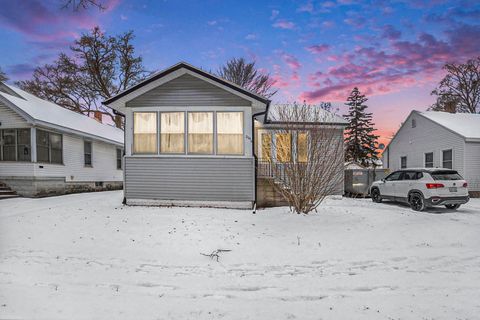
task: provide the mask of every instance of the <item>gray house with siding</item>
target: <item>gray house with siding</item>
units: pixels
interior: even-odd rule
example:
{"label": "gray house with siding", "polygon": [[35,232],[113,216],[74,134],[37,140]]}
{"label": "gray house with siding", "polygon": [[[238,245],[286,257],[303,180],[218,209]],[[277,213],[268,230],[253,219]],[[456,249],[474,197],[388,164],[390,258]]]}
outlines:
{"label": "gray house with siding", "polygon": [[390,142],[383,153],[383,159],[384,167],[393,170],[410,167],[433,167],[448,168],[456,170],[467,180],[469,191],[475,195],[480,195],[480,114],[453,113],[428,111],[423,112],[414,110],[410,114]]}
{"label": "gray house with siding", "polygon": [[270,101],[266,98],[186,63],[179,63],[163,71],[156,73],[146,80],[108,100],[103,103],[125,117],[125,154],[124,187],[125,203],[147,205],[183,205],[252,208],[257,201],[257,186],[255,128],[266,122]]}
{"label": "gray house with siding", "polygon": [[114,127],[46,101],[20,89],[0,82],[0,198],[16,195],[35,197],[77,192],[113,189],[120,189],[123,184],[122,154],[123,150],[123,130]]}

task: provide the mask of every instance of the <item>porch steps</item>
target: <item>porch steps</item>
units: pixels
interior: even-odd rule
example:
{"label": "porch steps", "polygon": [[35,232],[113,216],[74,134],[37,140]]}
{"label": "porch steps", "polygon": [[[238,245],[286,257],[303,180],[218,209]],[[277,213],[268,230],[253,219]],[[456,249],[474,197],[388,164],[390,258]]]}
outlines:
{"label": "porch steps", "polygon": [[13,198],[19,197],[19,195],[13,190],[4,183],[2,182],[0,182],[0,200],[4,199]]}

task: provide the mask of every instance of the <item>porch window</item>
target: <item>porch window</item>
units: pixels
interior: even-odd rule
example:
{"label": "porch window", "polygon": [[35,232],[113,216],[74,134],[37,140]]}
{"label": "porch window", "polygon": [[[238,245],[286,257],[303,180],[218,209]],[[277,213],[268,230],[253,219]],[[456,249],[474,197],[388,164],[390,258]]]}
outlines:
{"label": "porch window", "polygon": [[292,159],[292,154],[291,152],[292,148],[292,143],[291,134],[289,133],[277,133],[275,137],[276,141],[276,157],[277,161],[282,162],[290,162]]}
{"label": "porch window", "polygon": [[0,160],[7,161],[31,161],[31,144],[30,129],[5,129],[0,131]]}
{"label": "porch window", "polygon": [[139,154],[153,154],[157,153],[157,112],[134,112],[134,140],[133,147],[134,153]]}
{"label": "porch window", "polygon": [[271,134],[267,133],[263,133],[261,134],[262,144],[262,160],[271,161],[272,159],[272,155],[271,151],[272,145],[272,138]]}
{"label": "porch window", "polygon": [[188,112],[188,154],[213,154],[213,112]]}
{"label": "porch window", "polygon": [[63,139],[61,134],[46,131],[37,129],[36,132],[37,162],[43,162],[59,164],[63,164]]}
{"label": "porch window", "polygon": [[17,129],[17,161],[31,161],[31,142],[30,129]]}
{"label": "porch window", "polygon": [[185,140],[184,136],[185,132],[185,120],[183,112],[170,112],[166,113],[161,113],[160,118],[160,134],[161,138],[160,147],[160,153],[172,153],[177,154],[185,152]]}
{"label": "porch window", "polygon": [[243,112],[217,112],[217,154],[232,155],[236,155],[243,154]]}
{"label": "porch window", "polygon": [[8,130],[3,130],[3,156],[2,160],[5,161],[16,161],[16,138],[15,129],[6,129]]}
{"label": "porch window", "polygon": [[300,162],[307,162],[308,158],[308,133],[306,132],[299,132],[297,135],[297,161]]}
{"label": "porch window", "polygon": [[453,169],[453,154],[452,149],[448,149],[450,150],[443,150],[442,153],[442,167],[444,168]]}

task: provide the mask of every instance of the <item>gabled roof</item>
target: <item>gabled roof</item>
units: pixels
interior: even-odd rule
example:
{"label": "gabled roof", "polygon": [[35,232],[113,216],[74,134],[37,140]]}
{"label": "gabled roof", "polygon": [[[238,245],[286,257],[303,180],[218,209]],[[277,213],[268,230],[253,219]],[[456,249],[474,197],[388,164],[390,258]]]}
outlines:
{"label": "gabled roof", "polygon": [[195,67],[185,62],[180,62],[164,70],[155,73],[146,79],[139,83],[104,101],[103,104],[108,105],[117,100],[143,87],[148,84],[168,75],[178,70],[183,68],[192,72],[200,75],[232,89],[238,92],[256,100],[269,106],[270,100],[254,92],[248,90],[232,82],[226,80],[210,73]]}
{"label": "gabled roof", "polygon": [[422,112],[418,111],[414,111],[424,117],[458,134],[466,139],[480,139],[480,114],[462,113],[456,113],[454,114],[446,112],[430,111],[426,111]]}
{"label": "gabled roof", "polygon": [[[68,131],[84,136],[120,145],[123,144],[124,138],[123,130],[117,128],[106,124],[102,124],[95,120],[89,117],[66,109],[53,103],[39,98],[27,92],[13,86],[2,84],[7,90],[0,90],[0,101],[18,113],[31,123],[59,130]],[[12,91],[7,93],[8,89]]]}

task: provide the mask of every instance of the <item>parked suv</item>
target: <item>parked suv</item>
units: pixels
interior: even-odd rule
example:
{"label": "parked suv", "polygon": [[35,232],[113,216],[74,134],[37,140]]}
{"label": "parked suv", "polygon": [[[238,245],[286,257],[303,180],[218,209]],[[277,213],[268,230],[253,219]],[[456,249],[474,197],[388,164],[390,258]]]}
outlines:
{"label": "parked suv", "polygon": [[461,204],[466,204],[469,200],[467,182],[455,171],[450,169],[434,168],[424,168],[420,169],[403,169],[392,173],[384,179],[374,182],[370,189],[372,200],[378,203],[385,199],[409,203],[412,209],[416,211],[422,211],[427,207],[442,205],[450,209],[458,209]]}

